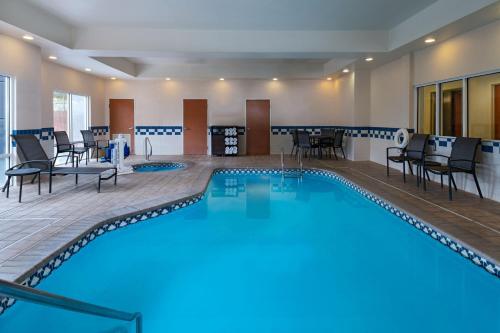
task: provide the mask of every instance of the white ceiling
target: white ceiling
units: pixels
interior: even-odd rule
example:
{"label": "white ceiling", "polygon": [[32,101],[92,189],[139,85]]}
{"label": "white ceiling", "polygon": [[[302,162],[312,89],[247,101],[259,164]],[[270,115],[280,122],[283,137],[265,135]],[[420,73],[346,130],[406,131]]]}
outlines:
{"label": "white ceiling", "polygon": [[96,26],[100,27],[105,26],[174,29],[245,30],[388,30],[436,1],[437,0],[140,0],[19,0],[28,2],[59,17],[68,23],[80,27]]}
{"label": "white ceiling", "polygon": [[[26,32],[35,36],[33,43],[41,47],[43,56],[56,55],[60,64],[80,70],[92,67],[92,74],[105,77],[114,76],[120,78],[157,78],[172,77],[186,79],[234,78],[265,79],[275,77],[301,79],[316,79],[336,74],[348,65],[352,69],[378,66],[406,52],[425,47],[424,38],[431,35],[440,41],[500,18],[500,1],[495,0],[87,0],[0,0],[0,32],[19,38]],[[369,55],[376,60],[366,64],[363,59]]]}

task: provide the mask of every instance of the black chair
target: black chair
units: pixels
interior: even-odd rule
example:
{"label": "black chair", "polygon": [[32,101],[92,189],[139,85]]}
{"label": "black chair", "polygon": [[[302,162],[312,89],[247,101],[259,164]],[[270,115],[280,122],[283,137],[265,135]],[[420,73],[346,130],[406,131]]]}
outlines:
{"label": "black chair", "polygon": [[87,148],[83,147],[76,147],[75,144],[71,143],[67,134],[65,131],[55,131],[54,134],[56,142],[56,155],[54,160],[54,164],[55,163],[60,154],[67,154],[66,165],[68,162],[69,158],[71,158],[73,168],[74,166],[74,161],[75,155],[77,158],[77,166],[83,155],[87,152]]}
{"label": "black chair", "polygon": [[[408,145],[404,148],[396,147],[388,147],[386,150],[386,168],[387,176],[389,176],[389,161],[395,163],[399,163],[403,165],[403,179],[406,183],[406,175],[405,162],[407,163],[411,173],[413,175],[412,163],[416,164],[417,166],[422,165],[425,155],[425,151],[427,144],[429,136],[428,134],[414,134],[409,141]],[[401,152],[397,155],[389,155],[390,151],[398,149]],[[419,184],[419,177],[417,177],[417,184]]]}
{"label": "black chair", "polygon": [[291,157],[294,153],[295,150],[295,155],[297,154],[299,149],[298,140],[298,131],[299,130],[295,129],[291,131],[292,138],[293,142],[293,146],[290,155]]}
{"label": "black chair", "polygon": [[331,157],[333,155],[332,152],[334,150],[334,146],[335,130],[333,129],[321,129],[321,138],[319,142],[320,147],[321,151],[325,150],[327,153],[327,155]]}
{"label": "black chair", "polygon": [[[93,175],[98,175],[97,191],[100,192],[101,182],[103,180],[114,178],[114,183],[116,186],[117,178],[117,167],[56,167],[52,164],[55,159],[49,159],[39,141],[33,134],[26,134],[24,135],[12,135],[12,137],[16,143],[16,148],[17,154],[21,162],[17,167],[36,168],[40,169],[40,173],[49,175],[49,193],[52,193],[52,177],[55,175],[66,175],[71,174],[75,175],[75,183],[78,184],[78,175],[82,174]],[[108,175],[104,175],[107,171],[113,171]]]}
{"label": "black chair", "polygon": [[309,158],[311,157],[313,148],[314,149],[318,149],[319,147],[320,146],[311,142],[311,138],[309,132],[305,131],[299,131],[297,132],[299,153],[303,153],[305,155],[309,154]]}
{"label": "black chair", "polygon": [[336,149],[340,149],[342,153],[344,159],[346,158],[345,153],[343,147],[343,140],[345,132],[345,130],[344,129],[340,129],[335,131],[334,139],[333,143],[333,147],[332,147],[335,158],[336,159],[338,160],[338,158],[336,153]]}
{"label": "black chair", "polygon": [[[452,183],[456,192],[457,188],[453,175],[453,173],[461,173],[472,174],[476,185],[479,196],[483,199],[483,197],[476,174],[476,156],[478,148],[481,144],[481,138],[469,138],[457,137],[452,146],[450,157],[438,154],[434,154],[426,155],[426,159],[424,160],[423,169],[434,174],[440,175],[441,179],[441,187],[443,187],[443,176],[448,175],[448,182],[449,200],[452,200]],[[427,157],[443,157],[447,159],[446,163],[442,164],[431,160],[427,161]],[[425,179],[424,180],[424,189],[426,188]]]}
{"label": "black chair", "polygon": [[99,157],[99,149],[103,150],[109,147],[109,140],[95,140],[92,130],[81,130],[81,135],[82,133],[84,147],[87,149],[86,162],[87,164],[89,159],[89,154],[88,152],[92,151],[92,155],[94,152],[96,156],[96,161],[98,161]]}

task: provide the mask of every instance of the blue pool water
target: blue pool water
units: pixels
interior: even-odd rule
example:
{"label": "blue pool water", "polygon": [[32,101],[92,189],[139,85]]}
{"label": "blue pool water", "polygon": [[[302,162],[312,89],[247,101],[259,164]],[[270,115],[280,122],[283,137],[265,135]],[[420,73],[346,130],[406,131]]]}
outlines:
{"label": "blue pool water", "polygon": [[140,173],[145,172],[156,172],[169,171],[183,169],[187,166],[183,163],[173,162],[165,162],[161,163],[153,162],[152,163],[148,163],[136,165],[133,166],[133,170]]}
{"label": "blue pool water", "polygon": [[[206,197],[198,203],[170,214],[112,232],[96,239],[43,281],[38,288],[95,303],[129,311],[142,311],[144,318],[144,333],[293,332],[500,332],[500,280],[496,278],[338,182],[307,174],[301,182],[276,176],[254,175],[243,176],[215,175],[209,185]],[[107,319],[99,318],[19,302],[0,316],[0,332],[133,332],[133,325]]]}

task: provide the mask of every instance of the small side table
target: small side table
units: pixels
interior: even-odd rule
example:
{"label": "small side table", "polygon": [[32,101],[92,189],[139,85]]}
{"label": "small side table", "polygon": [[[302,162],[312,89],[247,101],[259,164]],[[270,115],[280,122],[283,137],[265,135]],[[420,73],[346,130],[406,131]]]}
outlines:
{"label": "small side table", "polygon": [[19,198],[19,202],[21,202],[22,194],[23,180],[24,176],[37,176],[38,180],[38,194],[40,195],[41,194],[41,190],[40,173],[41,169],[37,168],[20,168],[18,169],[6,170],[5,175],[9,177],[8,178],[4,188],[3,191],[5,191],[5,186],[7,190],[6,195],[7,199],[9,196],[10,181],[12,177],[20,177]]}

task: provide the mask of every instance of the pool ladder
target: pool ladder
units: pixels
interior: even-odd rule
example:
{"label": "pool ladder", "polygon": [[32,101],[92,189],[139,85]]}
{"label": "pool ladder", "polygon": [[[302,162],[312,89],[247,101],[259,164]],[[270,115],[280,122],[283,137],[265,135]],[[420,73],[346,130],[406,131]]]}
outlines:
{"label": "pool ladder", "polygon": [[292,169],[293,170],[287,169],[285,169],[284,156],[284,151],[282,148],[281,153],[281,173],[283,178],[287,177],[294,178],[302,178],[303,173],[303,169],[302,154],[300,147],[297,156],[297,158],[298,168]]}
{"label": "pool ladder", "polygon": [[[145,157],[146,161],[149,161],[151,156],[152,156],[153,151],[151,142],[150,141],[149,137],[145,137],[144,144]],[[149,151],[148,153],[148,149],[149,147]]]}
{"label": "pool ladder", "polygon": [[101,306],[65,297],[11,282],[0,279],[0,296],[4,296],[12,299],[25,301],[31,303],[38,304],[70,311],[108,318],[130,322],[135,321],[135,329],[136,333],[142,333],[142,315],[140,312],[132,313],[122,311]]}

